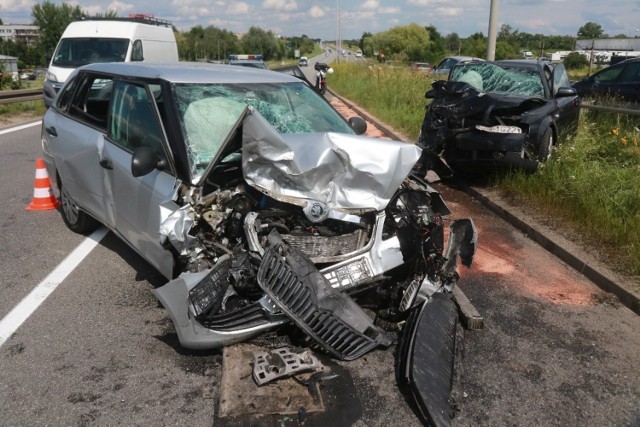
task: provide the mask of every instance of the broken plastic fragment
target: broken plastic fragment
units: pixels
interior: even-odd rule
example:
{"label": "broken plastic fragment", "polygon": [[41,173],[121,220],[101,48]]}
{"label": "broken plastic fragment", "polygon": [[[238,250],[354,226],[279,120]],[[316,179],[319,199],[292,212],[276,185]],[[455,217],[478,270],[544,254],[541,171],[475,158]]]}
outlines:
{"label": "broken plastic fragment", "polygon": [[287,347],[283,347],[266,352],[257,352],[254,354],[253,367],[253,378],[258,385],[263,385],[276,379],[293,375],[297,373],[321,369],[322,365],[309,349],[301,353],[293,353]]}

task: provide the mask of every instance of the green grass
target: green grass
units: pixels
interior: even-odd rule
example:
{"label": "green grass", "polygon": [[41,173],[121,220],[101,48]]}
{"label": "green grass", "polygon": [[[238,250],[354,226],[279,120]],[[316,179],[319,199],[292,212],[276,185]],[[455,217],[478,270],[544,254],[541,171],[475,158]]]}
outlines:
{"label": "green grass", "polygon": [[420,73],[414,73],[408,66],[391,67],[380,65],[368,65],[349,63],[333,63],[334,73],[328,76],[328,86],[339,94],[353,101],[384,122],[389,124],[415,141],[419,133],[427,101],[424,96],[425,92],[431,88],[431,79]]}
{"label": "green grass", "polygon": [[0,115],[14,115],[24,113],[31,113],[34,115],[44,115],[46,109],[42,100],[32,101],[21,102],[6,104],[0,104]]}
{"label": "green grass", "polygon": [[[535,173],[512,172],[495,176],[494,184],[517,203],[527,206],[575,231],[590,245],[618,269],[630,274],[640,275],[640,130],[636,116],[631,116],[582,110],[578,132],[572,139],[559,145],[554,152],[552,159]],[[423,75],[412,73],[408,67],[395,68],[346,64],[336,64],[334,73],[329,78],[329,86],[339,94],[355,102],[383,121],[416,140],[422,122],[426,101],[424,94],[432,82]]]}
{"label": "green grass", "polygon": [[496,185],[518,202],[533,207],[546,216],[568,224],[611,263],[630,274],[640,274],[640,131],[634,123],[637,119],[633,116],[587,112],[583,110],[578,132],[574,138],[557,147],[551,160],[534,174],[513,172],[496,178]]}

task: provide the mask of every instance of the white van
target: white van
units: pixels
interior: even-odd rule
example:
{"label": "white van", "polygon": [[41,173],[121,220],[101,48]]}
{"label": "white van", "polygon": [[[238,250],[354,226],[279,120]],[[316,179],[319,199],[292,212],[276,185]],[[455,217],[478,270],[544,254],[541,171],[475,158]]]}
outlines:
{"label": "white van", "polygon": [[51,59],[45,80],[43,92],[44,102],[47,109],[53,102],[57,93],[73,70],[86,64],[100,62],[121,62],[138,61],[161,62],[178,62],[177,44],[170,22],[142,15],[137,17],[82,20],[70,23],[64,32]]}

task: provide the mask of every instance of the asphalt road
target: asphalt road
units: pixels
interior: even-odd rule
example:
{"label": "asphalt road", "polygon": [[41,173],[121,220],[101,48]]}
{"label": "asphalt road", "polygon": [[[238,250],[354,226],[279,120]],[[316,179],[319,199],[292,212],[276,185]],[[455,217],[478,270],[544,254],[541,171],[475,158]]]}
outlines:
{"label": "asphalt road", "polygon": [[[453,394],[457,408],[453,426],[502,425],[615,426],[640,425],[640,318],[494,215],[464,193],[453,188],[438,186],[454,214],[450,219],[471,216],[480,232],[480,250],[471,269],[461,269],[460,286],[485,318],[484,330],[464,332],[458,342],[457,374]],[[47,425],[221,425],[216,416],[221,370],[220,352],[189,352],[179,347],[170,318],[149,291],[164,282],[158,274],[114,236],[108,233],[0,348],[0,426]],[[57,211],[24,211],[32,197],[35,160],[40,154],[39,126],[0,135],[0,197],[3,209],[0,224],[0,321],[86,238],[67,231]],[[345,396],[357,400],[353,414],[335,425],[379,426],[420,424],[397,390],[393,373],[394,347],[373,352],[354,362],[339,363],[349,371],[355,388],[343,390]]]}

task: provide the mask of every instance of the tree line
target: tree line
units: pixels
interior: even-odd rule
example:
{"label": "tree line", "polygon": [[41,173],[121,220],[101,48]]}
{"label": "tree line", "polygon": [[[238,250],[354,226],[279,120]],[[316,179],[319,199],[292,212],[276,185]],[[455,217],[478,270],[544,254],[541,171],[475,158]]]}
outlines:
{"label": "tree line", "polygon": [[[240,38],[230,31],[212,26],[204,28],[198,24],[187,31],[181,32],[173,27],[177,43],[180,60],[186,61],[211,60],[224,60],[231,54],[262,54],[265,60],[293,58],[297,50],[302,55],[311,53],[318,40],[314,40],[305,35],[285,39],[279,38],[271,31],[266,31],[258,27],[252,27]],[[52,56],[58,41],[70,22],[92,18],[78,6],[70,6],[66,4],[57,5],[49,1],[32,6],[32,25],[39,27],[39,39],[35,45],[28,45],[10,40],[0,40],[0,54],[19,57],[18,68],[46,66],[48,58]],[[94,17],[102,18],[116,18],[117,14],[114,10]]]}
{"label": "tree line", "polygon": [[[358,47],[367,57],[377,57],[381,60],[410,61],[437,63],[444,56],[455,54],[484,57],[486,53],[488,40],[480,31],[463,38],[455,32],[442,36],[434,25],[409,24],[392,28],[386,31],[374,34],[365,32],[359,40],[343,41],[343,45]],[[232,53],[262,54],[265,60],[292,58],[297,50],[303,56],[312,52],[318,40],[304,35],[297,37],[279,38],[272,32],[253,26],[240,38],[230,31],[212,26],[204,27],[198,25],[183,33],[174,28],[180,60],[191,61],[225,60]],[[79,6],[57,5],[47,0],[32,7],[33,24],[41,29],[38,42],[32,46],[10,41],[0,41],[0,54],[19,57],[19,68],[45,66],[51,56],[66,26],[73,21],[90,18]],[[495,58],[500,59],[519,57],[522,50],[529,50],[536,56],[543,56],[544,51],[573,50],[576,38],[600,38],[607,37],[599,24],[589,22],[578,29],[576,36],[563,36],[536,34],[521,32],[507,24],[502,25],[497,35]],[[97,17],[107,18],[118,17],[114,10]]]}
{"label": "tree line", "polygon": [[[381,60],[391,60],[405,62],[425,62],[436,63],[445,56],[452,55],[460,55],[480,57],[486,57],[488,39],[482,32],[477,32],[465,38],[461,37],[455,32],[442,36],[433,25],[423,27],[417,24],[411,24],[404,26],[398,26],[386,31],[374,34],[365,32],[359,40],[352,40],[347,43],[353,46],[358,46],[365,56],[376,57]],[[545,52],[563,50],[573,50],[576,39],[585,39],[608,38],[600,24],[588,22],[579,28],[575,36],[567,35],[562,36],[554,35],[533,34],[520,31],[505,23],[501,26],[497,35],[495,56],[496,60],[522,57],[521,51],[530,51],[534,56],[543,57]],[[627,38],[623,33],[612,38]]]}

